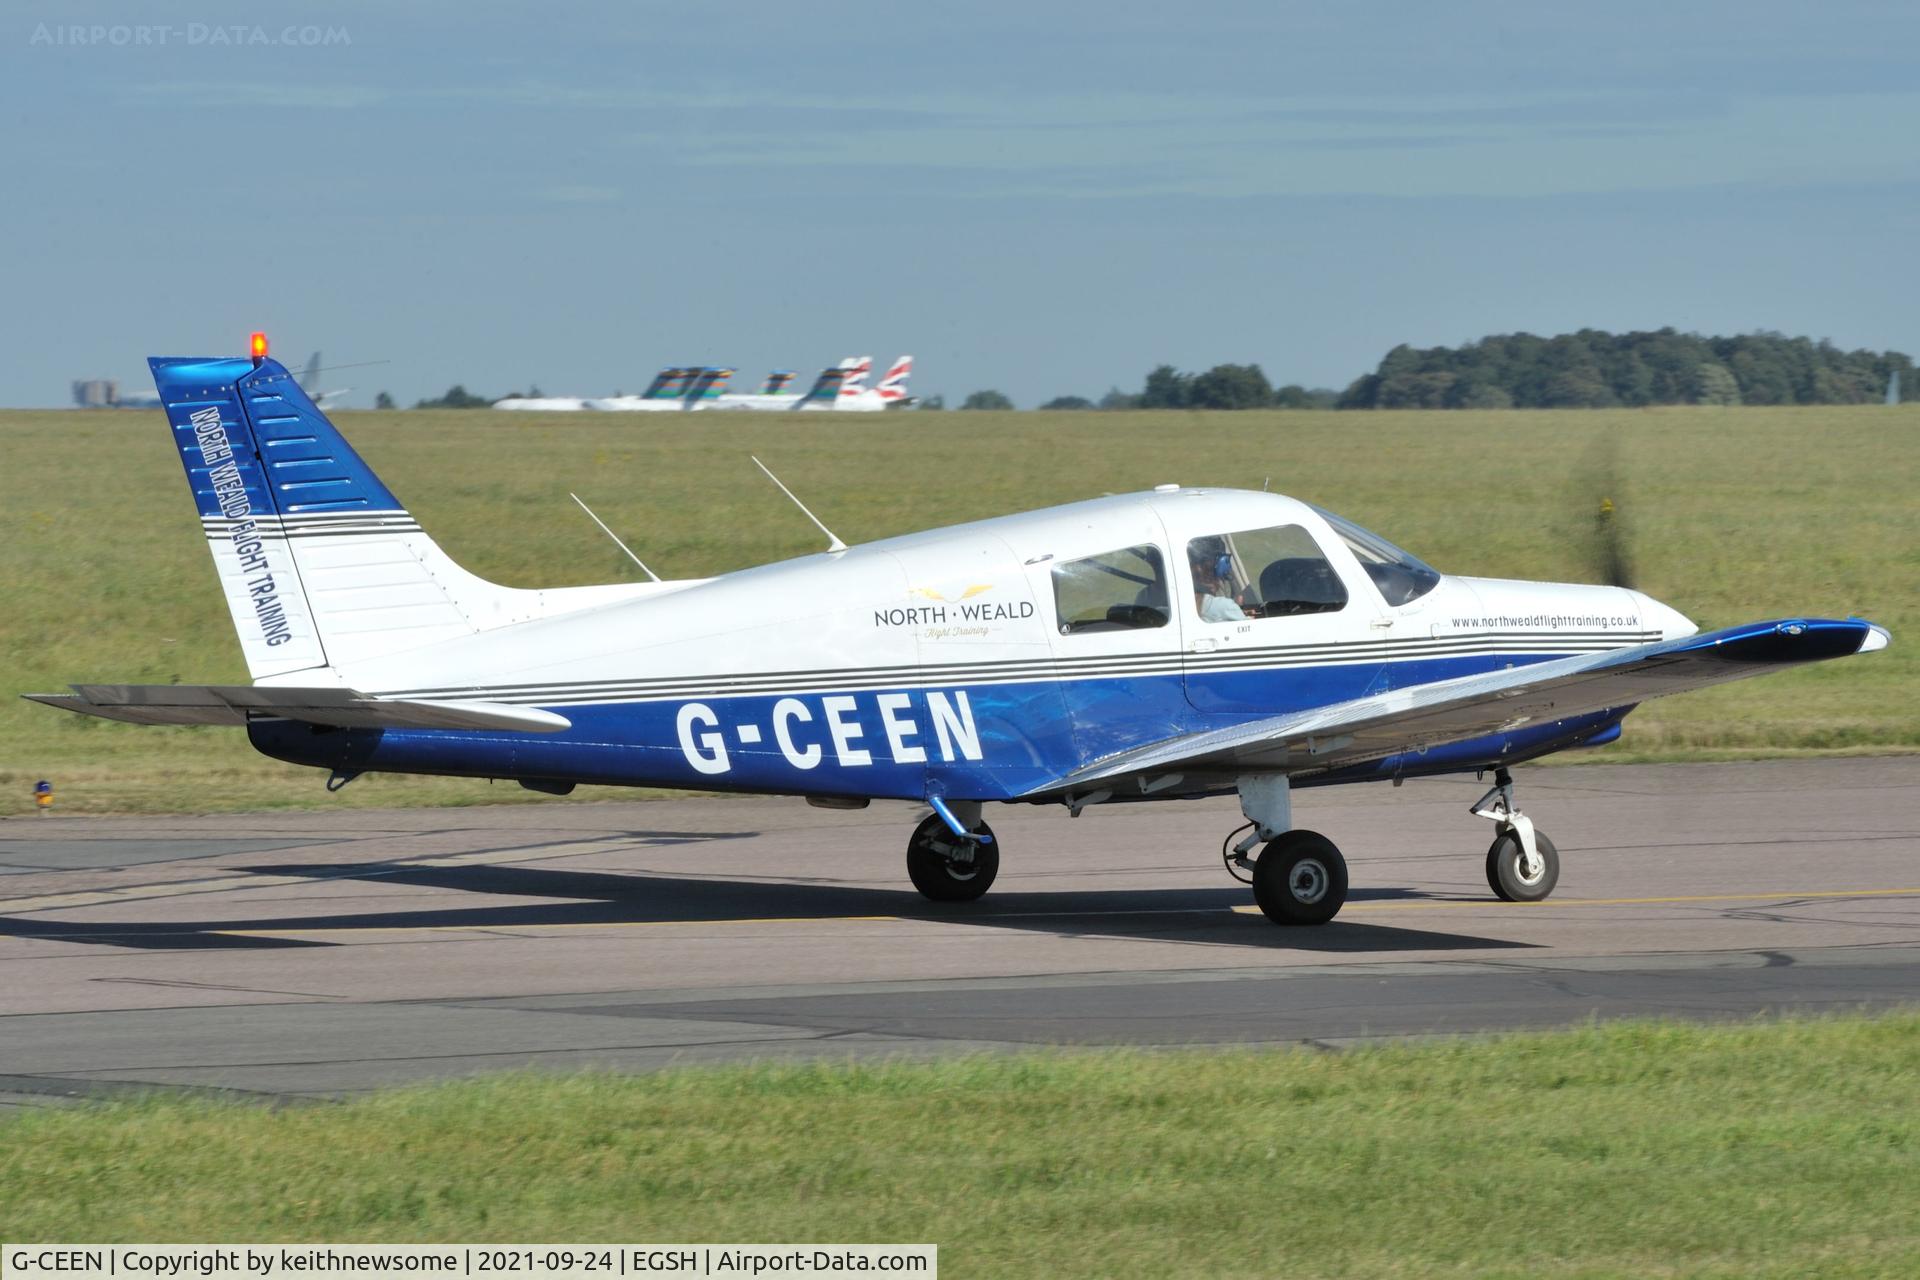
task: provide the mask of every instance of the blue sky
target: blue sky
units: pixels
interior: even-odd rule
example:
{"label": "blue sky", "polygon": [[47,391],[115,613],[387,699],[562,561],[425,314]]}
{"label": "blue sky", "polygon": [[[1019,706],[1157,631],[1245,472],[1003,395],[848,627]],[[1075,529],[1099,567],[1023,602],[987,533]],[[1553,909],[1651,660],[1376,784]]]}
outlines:
{"label": "blue sky", "polygon": [[547,393],[634,390],[662,363],[814,368],[845,354],[916,355],[916,389],[949,396],[995,385],[1021,403],[1137,385],[1150,365],[1258,361],[1274,380],[1343,387],[1396,343],[1449,344],[1493,332],[1674,326],[1711,333],[1774,329],[1878,349],[1920,350],[1908,262],[1920,224],[1920,9],[1910,4],[1137,4],[810,5],[29,3],[0,18],[1,405],[63,404],[71,378],[108,375],[141,387],[146,354],[234,353],[260,327],[290,363],[321,347],[332,365],[387,360],[328,380],[410,401],[458,382],[492,395],[537,382]]}

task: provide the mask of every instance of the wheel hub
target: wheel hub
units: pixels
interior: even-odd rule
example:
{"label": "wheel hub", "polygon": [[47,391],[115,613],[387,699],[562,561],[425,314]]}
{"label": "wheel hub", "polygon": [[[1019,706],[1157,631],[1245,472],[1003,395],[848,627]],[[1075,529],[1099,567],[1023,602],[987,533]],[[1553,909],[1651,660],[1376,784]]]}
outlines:
{"label": "wheel hub", "polygon": [[[1536,854],[1530,855],[1522,846],[1517,848],[1516,861],[1516,871],[1518,879],[1524,884],[1529,885],[1537,883],[1545,874],[1545,860]],[[1519,845],[1517,838],[1514,842]]]}
{"label": "wheel hub", "polygon": [[1320,901],[1328,890],[1330,879],[1326,867],[1316,859],[1302,859],[1293,869],[1288,880],[1289,892],[1294,899],[1304,905],[1312,905]]}
{"label": "wheel hub", "polygon": [[929,845],[943,860],[948,875],[959,881],[969,880],[977,873],[976,858],[977,848],[971,841],[933,841]]}

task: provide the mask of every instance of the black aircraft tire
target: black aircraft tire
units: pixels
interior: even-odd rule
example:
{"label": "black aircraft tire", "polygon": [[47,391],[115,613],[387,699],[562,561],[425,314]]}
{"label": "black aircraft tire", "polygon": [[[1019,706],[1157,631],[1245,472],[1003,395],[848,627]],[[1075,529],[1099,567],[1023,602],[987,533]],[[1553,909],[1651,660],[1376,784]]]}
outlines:
{"label": "black aircraft tire", "polygon": [[1293,830],[1267,842],[1255,864],[1253,876],[1254,896],[1264,915],[1279,925],[1321,925],[1333,919],[1344,903],[1348,889],[1348,872],[1343,856],[1329,839],[1313,831]]}
{"label": "black aircraft tire", "polygon": [[[976,833],[988,837],[988,841],[962,841],[955,837],[937,814],[920,823],[910,841],[907,854],[907,872],[916,889],[927,899],[937,902],[963,902],[978,899],[988,890],[997,875],[999,845],[992,840],[992,829],[983,822],[976,827]],[[953,855],[971,847],[971,862],[955,859]]]}
{"label": "black aircraft tire", "polygon": [[1520,873],[1521,846],[1517,833],[1507,830],[1498,835],[1488,850],[1486,864],[1487,881],[1497,898],[1510,902],[1537,902],[1546,899],[1555,888],[1561,870],[1556,846],[1537,828],[1534,833],[1535,844],[1543,865],[1541,872],[1532,882],[1524,879]]}

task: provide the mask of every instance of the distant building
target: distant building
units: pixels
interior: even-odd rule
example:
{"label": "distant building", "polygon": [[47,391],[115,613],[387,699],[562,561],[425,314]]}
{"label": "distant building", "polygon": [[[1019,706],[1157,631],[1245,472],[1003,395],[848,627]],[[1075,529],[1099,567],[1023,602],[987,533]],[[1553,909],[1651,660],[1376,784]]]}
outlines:
{"label": "distant building", "polygon": [[111,379],[74,380],[71,385],[74,405],[84,408],[99,408],[114,407],[119,401],[117,381]]}
{"label": "distant building", "polygon": [[150,409],[162,407],[156,393],[122,393],[116,380],[112,379],[75,380],[71,383],[73,402],[78,408]]}

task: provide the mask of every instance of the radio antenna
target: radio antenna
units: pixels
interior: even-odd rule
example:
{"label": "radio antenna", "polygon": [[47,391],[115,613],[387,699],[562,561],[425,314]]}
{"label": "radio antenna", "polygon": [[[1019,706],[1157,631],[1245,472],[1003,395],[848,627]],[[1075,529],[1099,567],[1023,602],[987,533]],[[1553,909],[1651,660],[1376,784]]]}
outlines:
{"label": "radio antenna", "polygon": [[662,581],[587,505],[577,495],[570,492],[569,496],[618,547],[651,579],[657,583]]}
{"label": "radio antenna", "polygon": [[828,552],[833,553],[847,550],[847,545],[828,529],[792,492],[778,477],[757,458],[750,455],[752,461],[801,511],[830,541]]}

